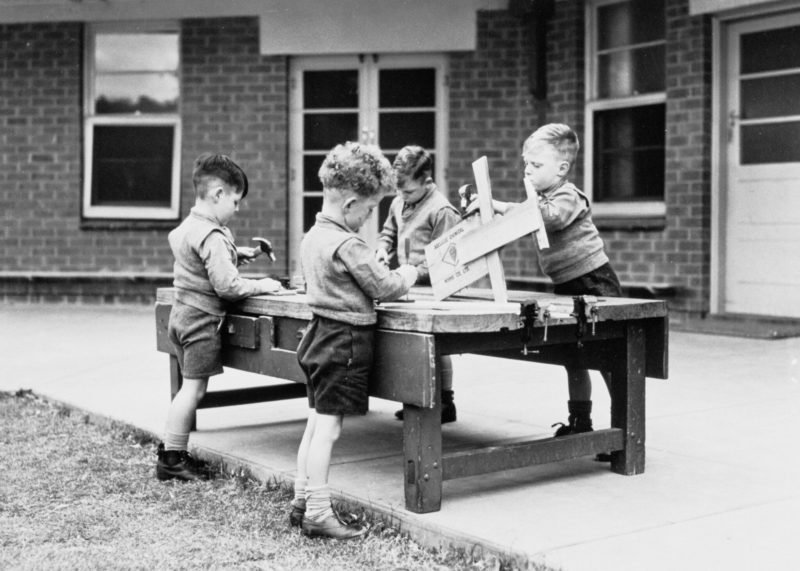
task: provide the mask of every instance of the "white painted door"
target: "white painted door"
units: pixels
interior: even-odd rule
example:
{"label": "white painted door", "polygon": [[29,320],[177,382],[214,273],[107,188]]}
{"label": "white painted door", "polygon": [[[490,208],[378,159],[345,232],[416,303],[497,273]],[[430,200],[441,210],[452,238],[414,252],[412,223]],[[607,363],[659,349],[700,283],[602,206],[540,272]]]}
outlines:
{"label": "white painted door", "polygon": [[800,317],[800,13],[730,24],[726,34],[728,62],[726,72],[727,100],[722,117],[727,120],[727,169],[721,193],[721,205],[724,213],[722,235],[723,252],[721,300],[723,312],[785,317]]}
{"label": "white painted door", "polygon": [[[446,58],[441,55],[377,55],[304,57],[292,59],[290,87],[290,203],[290,272],[296,273],[299,267],[299,247],[303,234],[313,225],[315,216],[322,204],[322,187],[316,174],[328,151],[337,144],[349,141],[377,144],[391,162],[399,149],[408,144],[419,144],[433,154],[435,177],[441,189],[446,190],[446,166],[441,158],[446,156]],[[369,243],[376,243],[379,226],[385,219],[392,196],[384,199],[370,222],[365,223],[361,233]]]}

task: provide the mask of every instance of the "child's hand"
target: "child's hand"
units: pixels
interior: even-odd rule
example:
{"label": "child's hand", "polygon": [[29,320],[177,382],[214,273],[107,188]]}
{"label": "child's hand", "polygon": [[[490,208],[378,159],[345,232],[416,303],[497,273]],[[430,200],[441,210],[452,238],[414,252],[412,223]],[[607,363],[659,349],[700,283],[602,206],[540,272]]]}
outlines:
{"label": "child's hand", "polygon": [[237,247],[236,250],[238,263],[241,265],[252,263],[257,257],[263,253],[260,248],[244,247]]}
{"label": "child's hand", "polygon": [[376,251],[375,258],[378,263],[388,267],[389,263],[390,257],[385,248],[380,248]]}
{"label": "child's hand", "polygon": [[282,285],[279,281],[269,278],[263,278],[256,281],[261,293],[273,293],[278,291],[282,289]]}

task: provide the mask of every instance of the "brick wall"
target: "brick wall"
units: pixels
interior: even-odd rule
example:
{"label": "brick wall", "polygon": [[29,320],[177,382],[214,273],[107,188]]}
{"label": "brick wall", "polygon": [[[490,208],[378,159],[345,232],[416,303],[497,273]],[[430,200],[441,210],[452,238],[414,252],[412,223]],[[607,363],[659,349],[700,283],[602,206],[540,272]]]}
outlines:
{"label": "brick wall", "polygon": [[[82,172],[82,25],[73,23],[0,25],[0,173],[0,270],[7,272],[98,272],[138,274],[171,271],[171,257],[166,238],[170,225],[80,223]],[[181,216],[185,215],[193,203],[191,169],[194,158],[203,150],[230,153],[246,170],[252,187],[242,210],[231,226],[242,244],[255,235],[271,237],[278,251],[285,251],[287,238],[286,133],[286,59],[261,57],[258,52],[258,22],[253,18],[210,20],[186,20],[183,25],[183,143]],[[287,268],[279,263],[269,270],[284,274]]]}
{"label": "brick wall", "polygon": [[[450,181],[454,187],[473,180],[470,162],[484,153],[489,159],[494,196],[502,200],[523,201],[521,143],[538,125],[549,122],[563,122],[571,125],[583,140],[585,136],[585,23],[584,2],[580,0],[556,0],[554,13],[547,27],[547,99],[537,102],[527,89],[528,39],[523,20],[507,12],[480,12],[478,20],[478,45],[475,52],[451,56]],[[700,313],[708,310],[710,195],[710,153],[711,37],[707,19],[688,16],[688,0],[667,0],[667,141],[665,202],[668,211],[664,226],[649,230],[608,230],[599,224],[612,265],[624,282],[673,282],[683,291],[670,305],[673,310]],[[508,277],[541,276],[531,246],[523,239],[503,249],[502,256]],[[583,185],[582,158],[578,160],[571,178],[579,186]]]}

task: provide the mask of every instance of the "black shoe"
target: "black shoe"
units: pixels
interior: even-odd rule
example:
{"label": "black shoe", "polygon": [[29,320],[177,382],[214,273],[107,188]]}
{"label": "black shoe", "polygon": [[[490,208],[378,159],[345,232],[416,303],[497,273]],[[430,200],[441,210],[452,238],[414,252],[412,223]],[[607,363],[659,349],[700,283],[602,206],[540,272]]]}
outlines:
{"label": "black shoe", "polygon": [[305,512],[306,508],[305,504],[305,500],[297,500],[297,503],[292,502],[292,508],[289,515],[289,522],[292,527],[297,527],[301,526],[304,519]]}
{"label": "black shoe", "polygon": [[334,514],[319,522],[312,521],[304,518],[301,525],[303,534],[309,537],[325,537],[342,540],[352,539],[360,537],[366,533],[367,529],[355,523],[345,524]]}
{"label": "black shoe", "polygon": [[[454,392],[451,390],[444,390],[441,394],[442,399],[441,418],[441,424],[451,423],[457,421],[457,413],[453,398]],[[403,420],[405,416],[402,409],[395,412],[395,417],[399,420]]]}
{"label": "black shoe", "polygon": [[163,443],[158,446],[156,473],[157,479],[164,481],[174,479],[185,481],[208,480],[210,477],[208,465],[204,462],[194,458],[185,450],[165,450]]}

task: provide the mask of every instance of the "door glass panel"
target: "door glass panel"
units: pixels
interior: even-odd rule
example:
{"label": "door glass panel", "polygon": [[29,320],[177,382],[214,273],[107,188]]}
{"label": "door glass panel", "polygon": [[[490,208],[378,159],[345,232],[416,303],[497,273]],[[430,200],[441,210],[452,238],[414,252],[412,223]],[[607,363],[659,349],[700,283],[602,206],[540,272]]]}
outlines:
{"label": "door glass panel", "polygon": [[357,108],[359,104],[358,97],[358,70],[335,70],[333,71],[306,71],[303,77],[304,85],[303,100],[305,109],[336,108]]}
{"label": "door glass panel", "polygon": [[428,149],[435,149],[435,112],[421,112],[419,113],[381,113],[379,119],[380,147],[388,149],[399,149],[408,144],[416,144]]}
{"label": "door glass panel", "polygon": [[304,145],[307,150],[321,150],[328,151],[337,144],[347,141],[358,141],[358,113],[309,113],[304,115],[303,129],[304,133]]}
{"label": "door glass panel", "polygon": [[[770,117],[778,117],[788,115],[800,115],[800,74],[795,74],[747,80],[743,80],[741,84],[741,117],[748,119]],[[796,94],[788,97],[787,94]]]}
{"label": "door glass panel", "polygon": [[795,68],[800,68],[800,26],[790,27],[741,35],[740,51],[741,55],[741,67],[740,72],[744,74]]}
{"label": "door glass panel", "polygon": [[800,122],[795,122],[776,124],[747,125],[741,126],[741,164],[753,164],[774,163],[800,162]]}
{"label": "door glass panel", "polygon": [[307,232],[315,223],[316,214],[321,211],[323,199],[322,195],[305,195],[303,201],[303,232]]}
{"label": "door glass panel", "polygon": [[384,69],[380,71],[379,84],[379,104],[382,108],[389,107],[435,107],[436,96],[435,85],[435,69],[429,68],[421,68],[419,69]]}
{"label": "door glass panel", "polygon": [[663,91],[665,86],[665,49],[663,45],[616,52],[598,55],[598,84],[599,96],[603,98],[616,97]]}
{"label": "door glass panel", "polygon": [[308,191],[322,191],[322,185],[318,175],[322,163],[326,155],[314,155],[308,154],[303,157],[303,188]]}
{"label": "door glass panel", "polygon": [[594,161],[595,199],[603,202],[647,200],[663,200],[665,163],[664,133],[665,129],[665,105],[652,105],[595,112],[594,117],[594,128],[596,143],[594,147]]}
{"label": "door glass panel", "polygon": [[646,2],[637,1],[619,2],[598,8],[598,47],[600,50],[659,40],[665,38],[665,13],[663,0],[653,0]]}

